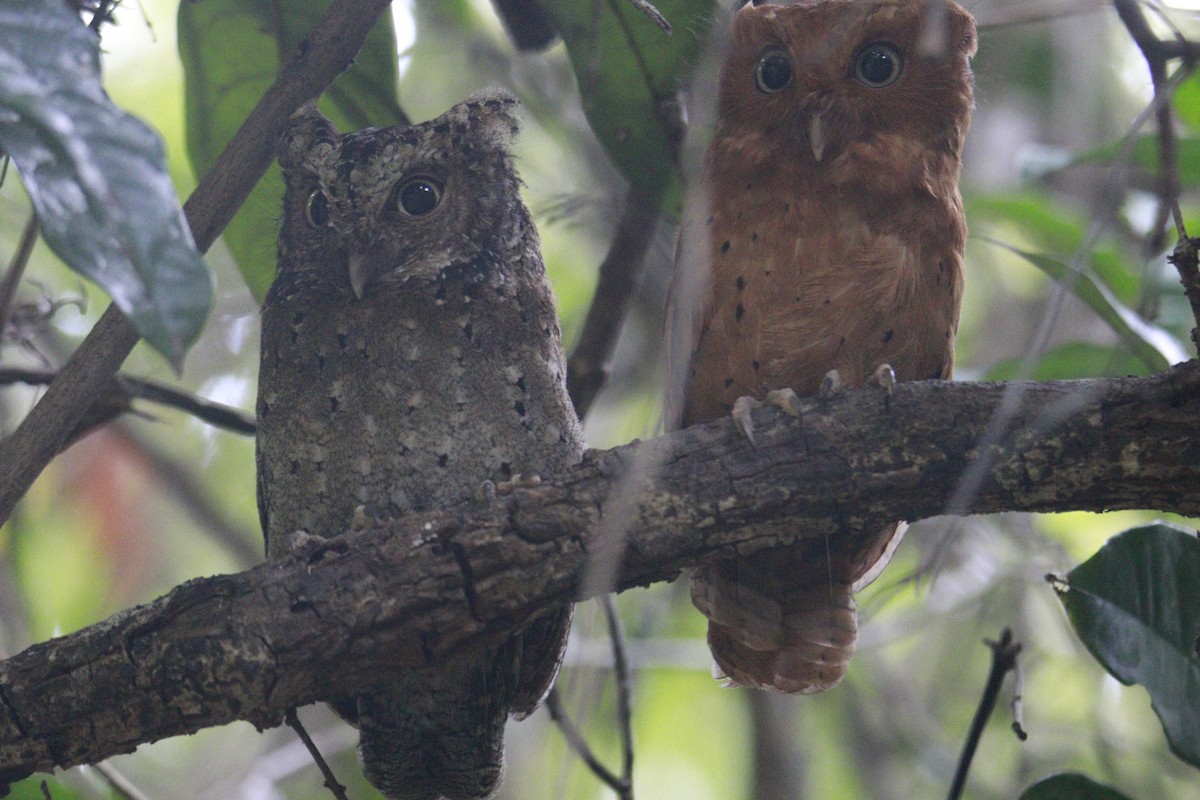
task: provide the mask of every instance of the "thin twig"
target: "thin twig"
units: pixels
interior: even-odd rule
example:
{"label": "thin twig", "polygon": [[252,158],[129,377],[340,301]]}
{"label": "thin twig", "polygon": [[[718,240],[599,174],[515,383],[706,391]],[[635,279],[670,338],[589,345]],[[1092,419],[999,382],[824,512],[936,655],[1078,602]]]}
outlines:
{"label": "thin twig", "polygon": [[[1174,220],[1178,241],[1168,260],[1180,274],[1180,281],[1196,322],[1192,330],[1192,342],[1200,352],[1200,271],[1196,265],[1196,242],[1188,236],[1180,209],[1180,179],[1174,121],[1169,100],[1170,93],[1179,82],[1166,78],[1166,62],[1172,59],[1183,59],[1183,70],[1190,71],[1200,59],[1200,44],[1178,38],[1163,42],[1154,34],[1137,0],[1113,0],[1118,15],[1146,60],[1154,87],[1154,100],[1159,101],[1157,110],[1159,163],[1158,178],[1159,202]],[[1160,211],[1156,229],[1162,229],[1165,213]]]}
{"label": "thin twig", "polygon": [[286,712],[285,721],[297,734],[308,750],[324,777],[324,784],[337,800],[349,800],[344,786],[340,784],[299,719],[294,707]]}
{"label": "thin twig", "polygon": [[[118,374],[114,378],[122,391],[131,397],[145,400],[181,410],[212,426],[242,435],[253,436],[256,430],[255,419],[239,409],[219,403],[155,382]],[[19,383],[37,386],[50,385],[59,373],[53,370],[21,368],[0,368],[0,385]]]}
{"label": "thin twig", "polygon": [[657,226],[658,212],[656,204],[636,189],[631,189],[626,197],[624,211],[618,224],[608,252],[600,267],[598,283],[579,339],[568,361],[567,376],[568,391],[580,420],[585,417],[592,403],[607,379],[611,368],[610,360],[632,296],[638,285],[643,263]]}
{"label": "thin twig", "polygon": [[[335,0],[293,55],[183,207],[198,249],[203,253],[212,245],[270,164],[279,135],[291,113],[304,102],[315,97],[352,62],[370,30],[390,4],[389,0]],[[0,444],[0,525],[11,515],[12,510],[80,422],[100,388],[112,378],[140,337],[118,308],[112,304],[70,358],[55,381],[14,432]]]}
{"label": "thin twig", "polygon": [[621,800],[633,800],[632,775],[634,753],[632,737],[631,686],[623,632],[612,593],[605,593],[600,596],[599,601],[605,614],[612,650],[614,678],[616,688],[618,727],[622,745],[622,765],[621,776],[617,775],[600,762],[580,732],[563,710],[556,688],[551,690],[546,700],[546,707],[553,721],[557,724],[569,746],[585,763],[597,777],[616,793]]}
{"label": "thin twig", "polygon": [[622,797],[626,788],[621,777],[609,770],[595,755],[580,732],[562,709],[560,699],[556,689],[552,689],[546,698],[545,705],[553,721],[557,724],[570,748],[584,761],[586,765],[598,778]]}
{"label": "thin twig", "polygon": [[36,213],[31,211],[29,219],[22,233],[17,250],[3,279],[0,283],[0,335],[5,331],[18,287],[24,273],[37,238],[39,227]]}
{"label": "thin twig", "polygon": [[236,408],[219,403],[167,386],[153,382],[126,376],[119,375],[115,378],[132,396],[181,410],[213,426],[235,433],[254,437],[256,430],[255,418]]}
{"label": "thin twig", "polygon": [[984,641],[992,651],[993,658],[990,673],[963,749],[951,789],[947,800],[958,800],[962,796],[968,771],[985,726],[993,711],[1006,673],[1016,667],[1017,657],[1022,647],[1020,643],[1014,641],[1011,629],[1005,627],[998,642]]}
{"label": "thin twig", "polygon": [[617,710],[619,731],[622,743],[622,783],[628,790],[628,794],[621,794],[622,800],[632,800],[632,776],[634,753],[632,734],[632,715],[631,704],[632,690],[626,654],[624,634],[616,608],[614,595],[610,593],[602,596],[601,603],[605,614],[612,646],[614,675],[617,697]]}
{"label": "thin twig", "polygon": [[646,0],[628,0],[637,10],[641,12],[655,25],[666,34],[670,35],[672,32],[672,26],[662,13],[651,3]]}
{"label": "thin twig", "polygon": [[[1176,139],[1170,102],[1159,102],[1156,112],[1159,141],[1159,173],[1158,177],[1160,201],[1168,208],[1174,220],[1180,238],[1187,236],[1178,204],[1179,186]],[[1119,16],[1130,35],[1141,51],[1148,65],[1156,97],[1166,91],[1167,77],[1167,61],[1174,57],[1165,55],[1158,46],[1163,44],[1153,33],[1137,0],[1113,0]],[[1185,62],[1192,60],[1185,56]]]}
{"label": "thin twig", "polygon": [[150,800],[147,796],[139,790],[123,775],[108,763],[100,762],[91,766],[103,777],[104,780],[115,793],[126,800]]}
{"label": "thin twig", "polygon": [[[1200,59],[1200,45],[1180,38],[1163,41],[1154,34],[1137,0],[1113,0],[1120,19],[1147,61],[1155,92],[1159,142],[1159,160],[1158,191],[1162,207],[1168,210],[1174,221],[1178,238],[1176,246],[1168,261],[1176,267],[1197,324],[1190,333],[1194,344],[1200,351],[1200,272],[1196,264],[1196,242],[1188,237],[1178,202],[1180,184],[1177,159],[1177,144],[1169,96],[1178,80],[1167,81],[1167,61],[1181,57],[1184,62],[1183,70],[1190,71]],[[1160,231],[1165,221],[1161,211],[1155,227]]]}
{"label": "thin twig", "polygon": [[1029,734],[1024,730],[1023,699],[1025,672],[1022,662],[1018,661],[1014,667],[1014,680],[1012,700],[1010,705],[1013,718],[1012,729],[1019,740],[1023,742],[1027,740]]}
{"label": "thin twig", "polygon": [[94,32],[99,33],[103,24],[113,22],[112,11],[120,0],[99,0],[94,9],[92,19],[88,26]]}

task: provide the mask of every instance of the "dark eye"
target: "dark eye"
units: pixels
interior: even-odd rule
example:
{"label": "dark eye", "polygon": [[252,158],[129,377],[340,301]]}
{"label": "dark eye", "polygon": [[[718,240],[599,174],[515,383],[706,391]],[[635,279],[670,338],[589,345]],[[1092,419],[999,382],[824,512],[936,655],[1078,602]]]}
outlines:
{"label": "dark eye", "polygon": [[415,217],[423,216],[433,211],[439,204],[441,197],[441,188],[436,182],[427,178],[414,178],[402,184],[396,194],[398,207],[404,214]]}
{"label": "dark eye", "polygon": [[786,87],[790,82],[793,74],[791,62],[784,50],[773,48],[764,52],[757,63],[755,71],[755,82],[758,89],[765,93],[774,93]]}
{"label": "dark eye", "polygon": [[311,227],[318,228],[327,226],[332,218],[328,200],[322,190],[318,189],[309,194],[305,210],[305,216],[308,223]]}
{"label": "dark eye", "polygon": [[854,68],[854,77],[865,85],[872,88],[882,88],[892,83],[900,76],[903,66],[903,58],[894,47],[883,43],[877,43],[868,46],[860,52],[855,61]]}

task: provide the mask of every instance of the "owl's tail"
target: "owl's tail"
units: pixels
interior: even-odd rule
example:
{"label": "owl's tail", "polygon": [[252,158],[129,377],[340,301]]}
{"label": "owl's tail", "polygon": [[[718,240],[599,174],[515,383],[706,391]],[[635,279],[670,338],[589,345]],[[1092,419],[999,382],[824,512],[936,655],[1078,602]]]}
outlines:
{"label": "owl's tail", "polygon": [[494,796],[504,772],[503,737],[507,709],[496,691],[485,691],[490,687],[467,683],[470,675],[462,670],[452,670],[459,674],[435,675],[433,669],[423,669],[425,679],[406,688],[383,689],[358,698],[359,753],[366,777],[388,800],[481,800]]}
{"label": "owl's tail", "polygon": [[873,579],[887,562],[905,527],[901,523],[887,528],[852,555],[832,554],[819,541],[803,540],[792,545],[705,563],[692,569],[691,586],[693,602],[709,619],[708,641],[714,660],[714,676],[730,685],[797,694],[819,693],[835,686],[845,674],[854,648],[858,627],[853,592]]}

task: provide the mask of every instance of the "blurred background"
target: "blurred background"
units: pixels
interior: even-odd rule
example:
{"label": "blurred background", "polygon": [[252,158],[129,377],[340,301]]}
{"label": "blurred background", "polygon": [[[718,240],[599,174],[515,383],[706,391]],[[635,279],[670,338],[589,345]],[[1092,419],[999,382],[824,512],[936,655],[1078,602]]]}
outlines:
{"label": "blurred background", "polygon": [[[1197,774],[1170,754],[1145,692],[1110,679],[1075,639],[1045,574],[1066,572],[1117,532],[1157,515],[1127,512],[940,518],[914,523],[888,571],[859,598],[863,633],[847,679],[833,691],[814,697],[782,698],[721,688],[710,678],[703,617],[691,607],[685,582],[626,592],[618,598],[632,664],[637,798],[919,798],[944,796],[988,672],[991,651],[982,643],[1010,625],[1023,645],[1025,743],[1011,734],[1007,688],[974,762],[968,798],[1012,798],[1037,777],[1077,769],[1143,800],[1197,797]],[[1128,136],[1153,94],[1146,65],[1109,4],[1094,0],[978,1],[967,4],[980,24],[976,110],[965,159],[963,187],[971,229],[956,378],[963,380],[1148,374],[1151,368],[1103,317],[1010,247],[1070,266],[1107,290],[1109,308],[1135,312],[1144,335],[1169,363],[1189,358],[1190,311],[1164,254],[1175,238],[1154,235],[1153,152]],[[52,463],[0,533],[0,658],[156,597],[188,578],[240,570],[261,560],[252,439],[216,430],[180,412],[142,403],[141,410],[89,435]],[[542,53],[519,53],[485,0],[394,0],[402,107],[414,121],[429,119],[476,90],[500,84],[517,93],[527,110],[517,156],[558,303],[568,353],[577,338],[627,187],[585,119],[572,65],[561,42]],[[308,755],[288,729],[257,731],[242,722],[149,746],[108,762],[150,798],[327,798]],[[185,147],[183,76],[176,41],[176,1],[142,0],[122,5],[103,35],[106,84],[114,100],[161,132],[181,199],[196,185]],[[660,400],[661,318],[675,232],[669,219],[660,224],[616,351],[613,374],[585,421],[589,445],[604,448],[656,433]],[[161,358],[139,345],[123,372],[175,385],[253,414],[258,352],[258,305],[220,242],[206,257],[217,280],[217,304],[178,381]],[[2,344],[4,365],[57,368],[107,305],[104,295],[70,273],[39,243]],[[580,607],[560,686],[563,704],[603,759],[618,768],[619,750],[605,617],[591,602]],[[544,711],[510,728],[504,798],[612,798],[570,751]],[[321,706],[300,713],[353,798],[375,797],[355,767],[355,733]],[[1185,219],[1195,221],[1200,136],[1200,81],[1188,78],[1177,88]],[[0,263],[10,259],[30,212],[18,178],[11,169],[0,190]],[[54,778],[55,799],[118,797],[93,769],[80,768]],[[13,428],[37,398],[33,388],[9,385],[0,392],[4,429]],[[1200,34],[1194,3],[1154,3],[1153,23],[1168,19],[1188,36]],[[15,798],[42,797],[33,779],[14,788]],[[703,145],[705,130],[692,130],[688,153]]]}

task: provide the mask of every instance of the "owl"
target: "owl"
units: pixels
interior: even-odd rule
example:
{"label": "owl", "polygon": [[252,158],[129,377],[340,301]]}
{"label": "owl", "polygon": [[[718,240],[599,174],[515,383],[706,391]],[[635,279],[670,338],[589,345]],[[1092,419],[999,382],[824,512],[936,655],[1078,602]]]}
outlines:
{"label": "owl", "polygon": [[[518,128],[516,100],[505,92],[480,93],[425,124],[340,133],[312,106],[296,113],[279,147],[286,188],[278,250],[278,273],[263,306],[257,442],[258,500],[269,558],[284,556],[295,531],[328,538],[347,532],[363,514],[379,520],[454,505],[479,497],[481,487],[523,475],[549,475],[579,462],[584,446],[578,421],[565,389],[565,367],[554,303],[541,258],[539,238],[521,194],[509,147]],[[545,696],[561,661],[571,617],[569,605],[541,617],[517,635],[482,651],[418,669],[358,697],[331,698],[335,709],[360,729],[360,758],[369,781],[392,800],[490,798],[502,777],[504,721],[531,713]]]}
{"label": "owl", "polygon": [[[743,398],[785,400],[837,385],[859,386],[879,375],[884,381],[950,378],[961,297],[966,226],[958,185],[962,149],[974,100],[969,62],[977,44],[972,17],[948,0],[803,0],[792,5],[747,4],[734,14],[719,82],[716,131],[705,156],[702,178],[691,193],[677,251],[669,315],[667,422],[684,426],[730,414],[746,419]],[[904,530],[901,522],[881,530],[856,531],[835,540],[803,539],[788,547],[729,552],[691,571],[693,603],[709,618],[708,636],[716,676],[734,685],[792,693],[815,693],[835,685],[844,675],[858,631],[852,593],[881,571]]]}

